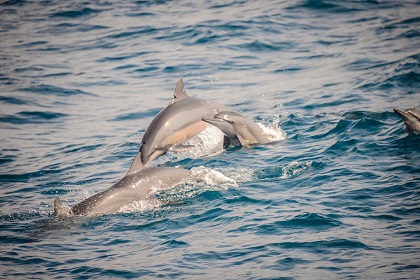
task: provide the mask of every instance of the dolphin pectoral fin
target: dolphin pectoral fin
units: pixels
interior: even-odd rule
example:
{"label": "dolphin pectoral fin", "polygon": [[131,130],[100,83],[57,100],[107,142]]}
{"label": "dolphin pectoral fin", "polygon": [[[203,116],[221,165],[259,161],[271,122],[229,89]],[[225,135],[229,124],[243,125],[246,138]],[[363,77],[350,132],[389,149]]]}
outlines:
{"label": "dolphin pectoral fin", "polygon": [[59,217],[66,217],[71,215],[71,210],[69,206],[65,205],[62,204],[61,201],[58,196],[57,196],[54,202],[54,216]]}
{"label": "dolphin pectoral fin", "polygon": [[183,99],[187,97],[188,97],[184,89],[183,79],[181,78],[178,82],[175,89],[174,94],[174,98],[171,102],[170,104],[171,104],[178,101]]}
{"label": "dolphin pectoral fin", "polygon": [[231,140],[225,135],[224,134],[223,145],[223,149],[224,149],[228,148],[231,143]]}
{"label": "dolphin pectoral fin", "polygon": [[144,169],[145,166],[143,164],[141,160],[141,153],[139,152],[134,159],[132,164],[129,170],[126,175],[126,176],[132,174],[133,174],[140,171],[140,170]]}
{"label": "dolphin pectoral fin", "polygon": [[174,145],[168,148],[167,150],[173,152],[180,152],[185,151],[196,146],[192,145],[178,144],[177,144],[178,145]]}
{"label": "dolphin pectoral fin", "polygon": [[204,117],[203,116],[202,121],[209,123],[213,125],[213,124],[217,124],[226,121],[224,120],[219,118],[209,117]]}

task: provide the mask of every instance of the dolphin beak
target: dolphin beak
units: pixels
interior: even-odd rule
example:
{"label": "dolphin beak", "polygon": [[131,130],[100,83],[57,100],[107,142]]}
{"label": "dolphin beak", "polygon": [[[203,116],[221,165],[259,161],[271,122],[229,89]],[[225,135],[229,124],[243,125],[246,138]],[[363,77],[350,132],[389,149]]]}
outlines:
{"label": "dolphin beak", "polygon": [[408,113],[403,111],[396,108],[392,109],[401,117],[405,120],[407,120],[411,118],[413,118],[413,116],[412,115]]}
{"label": "dolphin beak", "polygon": [[400,116],[406,114],[404,112],[396,108],[392,109],[394,110],[394,112],[398,113]]}
{"label": "dolphin beak", "polygon": [[224,119],[216,118],[208,118],[204,117],[203,119],[202,117],[202,121],[206,122],[210,124],[218,123],[222,123],[226,121]]}
{"label": "dolphin beak", "polygon": [[[145,155],[142,152],[141,155],[141,160],[143,164],[144,165],[145,165],[150,161],[151,161],[157,157],[165,153],[167,151],[159,149],[156,149],[152,150],[149,154]],[[140,150],[141,152],[141,149]]]}

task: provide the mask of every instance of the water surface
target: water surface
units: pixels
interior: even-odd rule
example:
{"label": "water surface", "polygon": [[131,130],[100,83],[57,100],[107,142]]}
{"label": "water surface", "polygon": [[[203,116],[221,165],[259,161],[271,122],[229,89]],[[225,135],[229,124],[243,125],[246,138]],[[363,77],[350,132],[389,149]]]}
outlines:
{"label": "water surface", "polygon": [[[0,241],[0,276],[7,279],[84,278],[278,279],[417,279],[420,272],[419,209],[420,155],[419,136],[407,133],[401,120],[391,109],[395,107],[404,109],[420,105],[419,82],[419,1],[338,1],[334,0],[268,1],[36,1],[10,0],[0,2]],[[265,126],[287,134],[283,140],[246,149],[231,148],[213,156],[167,155],[153,163],[197,170],[216,171],[236,182],[215,181],[202,184],[189,183],[170,191],[159,193],[158,198],[180,201],[184,204],[131,209],[119,214],[63,220],[52,219],[52,203],[57,194],[70,205],[109,187],[126,173],[139,147],[142,136],[153,117],[170,102],[177,80],[183,76],[188,95],[220,102]],[[204,143],[208,143],[216,134],[209,133]]]}

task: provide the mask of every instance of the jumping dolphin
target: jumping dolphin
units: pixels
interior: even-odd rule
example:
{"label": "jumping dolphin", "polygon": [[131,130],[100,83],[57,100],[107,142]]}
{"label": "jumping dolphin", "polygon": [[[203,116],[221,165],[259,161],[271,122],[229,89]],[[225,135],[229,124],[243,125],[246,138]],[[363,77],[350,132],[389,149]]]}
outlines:
{"label": "jumping dolphin", "polygon": [[61,203],[59,197],[56,197],[54,204],[54,216],[60,217],[74,215],[83,215],[106,214],[114,213],[122,207],[136,201],[142,200],[150,197],[153,189],[170,189],[189,177],[190,171],[185,169],[172,167],[144,167],[140,159],[141,155],[138,152],[129,170],[126,175],[109,189],[94,195],[75,205],[71,208]]}
{"label": "jumping dolphin", "polygon": [[142,162],[145,164],[169,150],[174,151],[187,148],[181,144],[206,128],[207,124],[201,120],[204,117],[211,117],[221,111],[226,110],[225,106],[216,102],[188,96],[184,90],[183,79],[181,78],[177,84],[174,93],[174,97],[166,108],[163,109],[153,120],[147,129],[143,137],[140,149]]}
{"label": "jumping dolphin", "polygon": [[399,114],[404,121],[407,131],[416,133],[420,133],[420,110],[413,108],[407,109],[403,111],[396,108],[392,109],[398,114]]}
{"label": "jumping dolphin", "polygon": [[262,128],[261,128],[254,122],[238,113],[234,112],[227,111],[223,111],[218,113],[212,117],[204,117],[202,120],[213,125],[219,128],[229,139],[232,145],[239,146],[246,146],[254,144],[262,143],[266,143],[270,142],[267,136],[263,132]]}

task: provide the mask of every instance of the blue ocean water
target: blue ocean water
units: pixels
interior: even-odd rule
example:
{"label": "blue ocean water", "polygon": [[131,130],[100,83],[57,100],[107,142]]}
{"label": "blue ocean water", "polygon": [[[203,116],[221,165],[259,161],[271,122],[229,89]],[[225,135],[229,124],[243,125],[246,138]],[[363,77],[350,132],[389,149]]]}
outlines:
{"label": "blue ocean water", "polygon": [[[0,277],[4,279],[98,278],[267,279],[420,279],[420,137],[405,131],[403,121],[391,110],[395,107],[403,109],[420,105],[419,39],[420,5],[418,1],[332,0],[258,1],[241,0],[219,1],[58,1],[2,0],[0,7]],[[176,82],[180,77],[184,78],[186,90],[189,95],[220,102],[265,126],[286,133],[286,139],[245,149],[231,148],[211,156],[166,155],[153,163],[159,165],[181,166],[188,169],[218,171],[236,183],[218,181],[206,184],[190,184],[159,194],[162,199],[179,200],[182,204],[140,208],[112,215],[61,220],[52,218],[52,203],[57,194],[70,205],[110,186],[124,175],[138,150],[142,136],[152,119],[171,99]]]}

